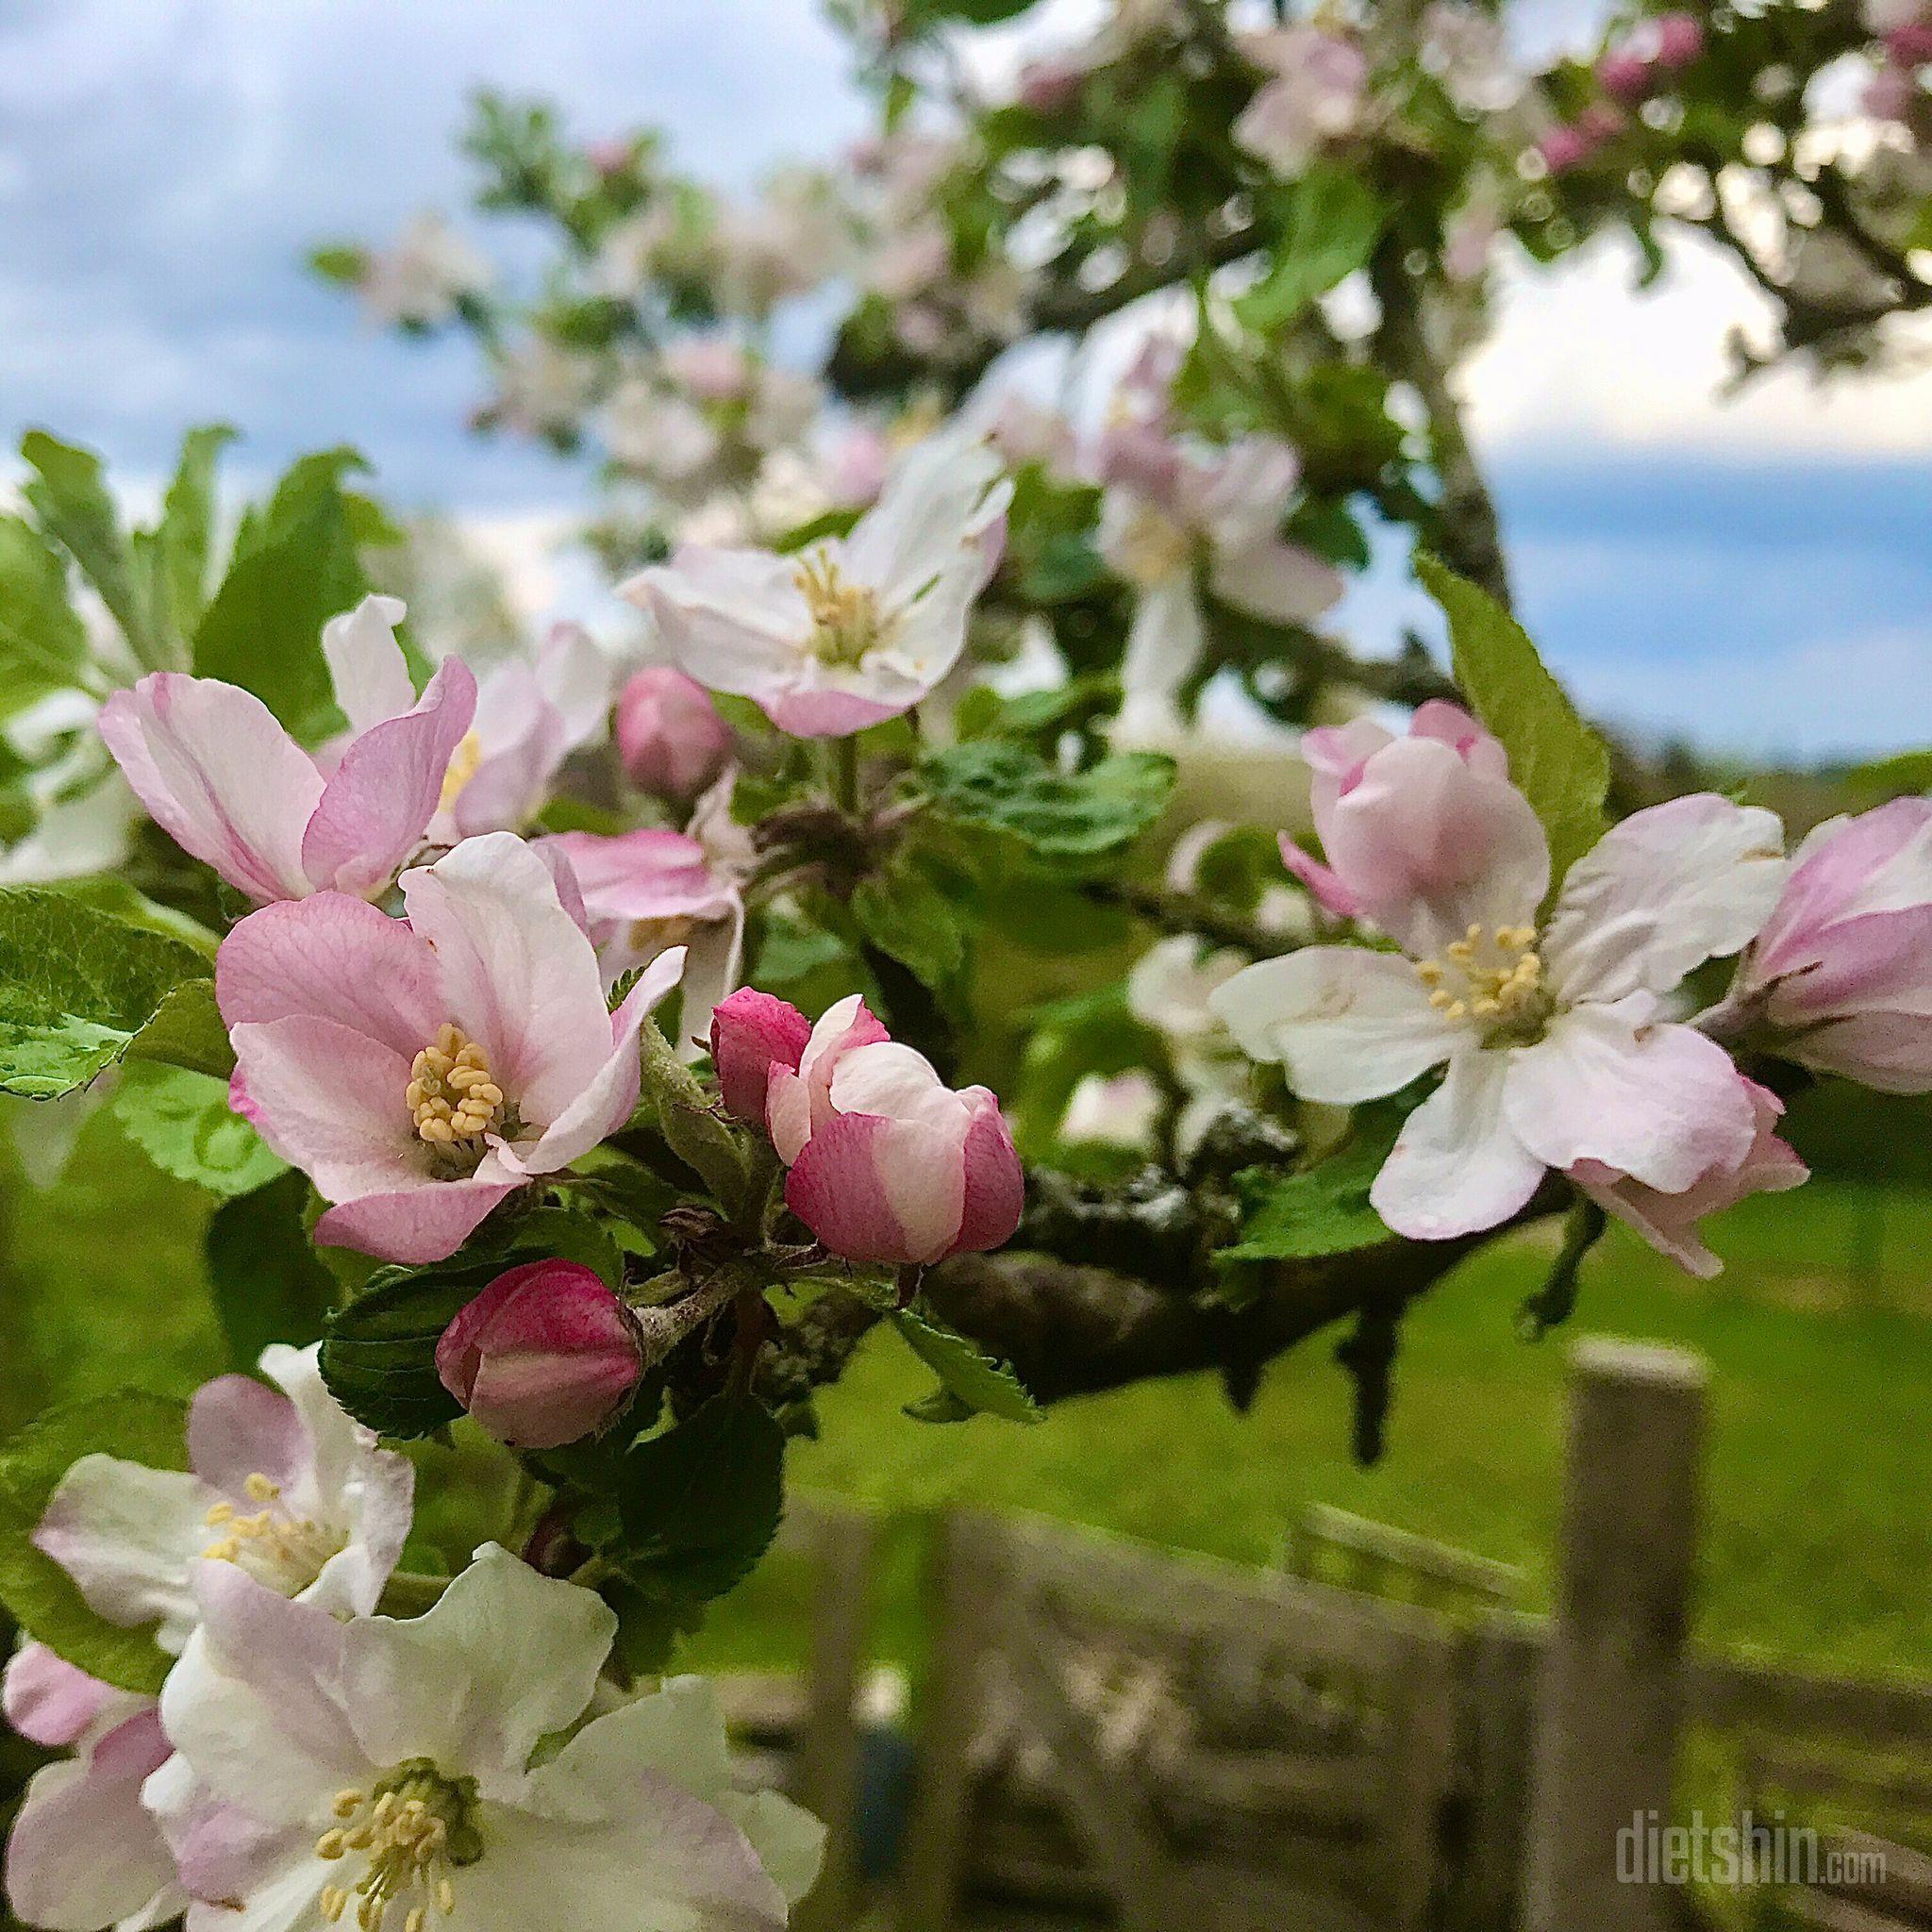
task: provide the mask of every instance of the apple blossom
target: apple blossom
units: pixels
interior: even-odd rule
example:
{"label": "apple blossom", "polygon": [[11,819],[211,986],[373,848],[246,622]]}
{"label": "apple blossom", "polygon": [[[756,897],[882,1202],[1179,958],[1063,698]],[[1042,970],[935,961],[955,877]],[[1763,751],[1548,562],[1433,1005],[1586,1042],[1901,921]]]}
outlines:
{"label": "apple blossom", "polygon": [[1799,846],[1786,888],[1744,958],[1729,996],[1704,1023],[1720,1037],[1755,1027],[1779,1055],[1819,1071],[1834,1073],[1885,1091],[1932,1091],[1932,801],[1911,796],[1819,826]]}
{"label": "apple blossom", "polygon": [[1755,1137],[1740,1160],[1716,1162],[1681,1191],[1662,1191],[1590,1159],[1570,1168],[1568,1176],[1605,1210],[1629,1224],[1651,1245],[1700,1278],[1712,1278],[1723,1265],[1701,1240],[1697,1224],[1753,1193],[1786,1191],[1803,1184],[1809,1170],[1774,1130],[1784,1106],[1769,1091],[1739,1074],[1754,1111]]}
{"label": "apple blossom", "polygon": [[1354,132],[1362,110],[1368,79],[1368,61],[1357,40],[1306,22],[1248,35],[1242,49],[1267,77],[1233,126],[1234,141],[1281,175],[1298,174],[1324,144]]}
{"label": "apple blossom", "polygon": [[28,1641],[8,1661],[0,1693],[8,1724],[32,1742],[75,1754],[34,1774],[25,1789],[7,1843],[6,1892],[15,1918],[51,1932],[143,1932],[179,1916],[186,1904],[167,1843],[141,1802],[144,1781],[171,1754],[154,1698],[124,1691],[92,1678],[40,1643]]}
{"label": "apple blossom", "polygon": [[1108,482],[1097,541],[1104,558],[1136,589],[1137,600],[1121,669],[1126,697],[1117,732],[1125,741],[1162,737],[1174,727],[1177,696],[1198,667],[1206,646],[1207,625],[1197,585],[1197,569],[1205,564],[1208,588],[1215,599],[1277,625],[1307,625],[1340,599],[1342,580],[1330,564],[1278,534],[1296,487],[1300,465],[1291,448],[1269,437],[1250,436],[1222,451],[1203,452],[1168,441],[1150,424],[1131,432],[1119,424],[1102,446],[1102,472]]}
{"label": "apple blossom", "polygon": [[61,1477],[32,1537],[36,1545],[66,1571],[93,1612],[118,1626],[157,1624],[157,1642],[178,1654],[199,1616],[191,1574],[203,1557],[234,1565],[270,1587],[342,1613],[373,1610],[399,1557],[410,1523],[413,1474],[406,1458],[377,1447],[375,1436],[342,1412],[321,1382],[317,1349],[274,1344],[262,1353],[260,1367],[280,1393],[247,1376],[225,1375],[204,1385],[192,1399],[187,1427],[189,1471],[158,1470],[101,1453],[81,1457]]}
{"label": "apple blossom", "polygon": [[724,1726],[708,1685],[688,1677],[590,1717],[618,1621],[594,1591],[538,1573],[491,1543],[421,1618],[334,1620],[314,1607],[287,1603],[231,1572],[206,1579],[206,1622],[161,1693],[161,1720],[185,1769],[211,1801],[178,1832],[175,1856],[190,1894],[189,1932],[254,1932],[349,1920],[363,1932],[414,1932],[446,1920],[457,1932],[499,1932],[557,1924],[583,1932],[777,1932],[816,1874],[824,1833],[815,1821],[775,1794],[732,1791]]}
{"label": "apple blossom", "polygon": [[475,680],[461,660],[447,658],[417,701],[392,628],[405,613],[400,600],[374,595],[325,627],[324,648],[350,729],[325,774],[255,695],[228,683],[169,672],[155,673],[108,699],[100,713],[100,733],[142,805],[175,841],[252,899],[272,903],[331,891],[364,897],[382,891],[421,841],[439,804],[450,760],[471,727],[477,702]]}
{"label": "apple blossom", "polygon": [[481,292],[489,284],[491,267],[487,258],[435,210],[425,210],[412,219],[389,249],[372,253],[363,260],[356,287],[368,315],[378,324],[427,329],[449,320],[463,301]]}
{"label": "apple blossom", "polygon": [[436,1367],[441,1383],[486,1431],[511,1446],[541,1450],[561,1446],[602,1429],[622,1410],[638,1384],[643,1365],[638,1330],[623,1303],[592,1270],[578,1263],[551,1258],[506,1270],[453,1318],[436,1346]]}
{"label": "apple blossom", "polygon": [[735,737],[704,687],[681,672],[668,666],[653,666],[635,673],[619,694],[616,714],[616,738],[626,774],[639,789],[673,803],[687,804],[717,778],[732,757]]}
{"label": "apple blossom", "polygon": [[687,833],[646,828],[616,835],[568,832],[537,841],[541,855],[558,855],[569,865],[581,901],[584,928],[595,946],[607,984],[635,967],[648,965],[675,945],[687,949],[678,1030],[682,1042],[704,1039],[710,1029],[712,1008],[737,986],[742,957],[744,908],[739,884],[726,869],[713,864],[701,839]]}
{"label": "apple blossom", "polygon": [[1023,1206],[1023,1177],[1011,1136],[993,1093],[981,1087],[949,1091],[924,1056],[894,1041],[857,994],[833,1005],[801,1041],[805,1016],[770,996],[741,993],[720,1008],[714,1023],[714,1052],[729,1111],[746,1118],[763,1088],[764,1115],[774,1147],[787,1167],[786,1203],[830,1250],[849,1259],[924,1265],[954,1253],[997,1248],[1014,1234]]}
{"label": "apple blossom", "polygon": [[625,1124],[640,1093],[639,1033],[648,1010],[677,983],[686,955],[674,947],[654,960],[615,1012],[608,1012],[598,958],[541,857],[511,834],[468,839],[432,866],[403,874],[404,923],[338,893],[264,908],[232,929],[217,955],[216,994],[237,1058],[230,1101],[276,1152],[308,1174],[330,1207],[315,1226],[315,1240],[409,1263],[440,1259],[454,1252],[494,1206],[533,1179],[566,1167]]}
{"label": "apple blossom", "polygon": [[1704,793],[1640,811],[1616,826],[1572,867],[1547,917],[1541,911],[1552,878],[1548,841],[1528,802],[1496,768],[1502,749],[1481,732],[1462,733],[1447,707],[1416,734],[1347,758],[1368,742],[1367,727],[1306,747],[1317,775],[1317,819],[1339,886],[1400,944],[1403,954],[1319,945],[1248,967],[1210,999],[1250,1056],[1285,1064],[1290,1087],[1307,1099],[1345,1106],[1392,1093],[1446,1061],[1444,1081],[1408,1118],[1370,1194],[1373,1205],[1394,1231],[1418,1239],[1444,1239],[1497,1224],[1527,1203],[1545,1171],[1593,1161],[1663,1193],[1681,1193],[1717,1168],[1738,1169],[1757,1132],[1751,1099],[1723,1048],[1669,1016],[1663,1001],[1702,960],[1740,951],[1762,924],[1785,874],[1776,818]]}
{"label": "apple blossom", "polygon": [[620,589],[652,616],[667,652],[682,669],[710,689],[751,696],[780,729],[800,737],[842,736],[911,708],[949,672],[964,648],[968,614],[997,556],[1009,488],[999,480],[999,462],[983,444],[950,436],[932,439],[910,452],[846,539],[827,539],[797,556],[686,544],[667,565],[648,569]]}

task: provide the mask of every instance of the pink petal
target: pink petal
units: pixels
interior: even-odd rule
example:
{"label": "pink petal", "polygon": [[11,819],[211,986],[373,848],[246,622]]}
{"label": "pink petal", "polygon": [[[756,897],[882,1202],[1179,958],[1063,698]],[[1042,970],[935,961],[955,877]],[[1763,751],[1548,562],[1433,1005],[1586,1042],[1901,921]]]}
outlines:
{"label": "pink petal", "polygon": [[1361,905],[1331,869],[1303,850],[1287,832],[1279,834],[1278,843],[1284,866],[1307,890],[1319,906],[1337,919],[1353,920],[1361,917]]}
{"label": "pink petal", "polygon": [[1507,755],[1502,744],[1468,710],[1447,700],[1430,699],[1416,708],[1409,721],[1410,736],[1432,738],[1449,744],[1467,764],[1483,775],[1498,778],[1508,777]]}
{"label": "pink petal", "polygon": [[821,1125],[800,1152],[786,1180],[787,1206],[835,1253],[852,1260],[903,1263],[937,1258],[958,1227],[957,1215],[944,1229],[932,1254],[923,1253],[920,1237],[901,1221],[883,1175],[883,1163],[906,1153],[905,1141],[913,1136],[913,1158],[933,1153],[926,1141],[937,1140],[928,1129],[906,1128],[874,1115],[844,1115]]}
{"label": "pink petal", "polygon": [[202,1384],[191,1406],[188,1427],[189,1457],[192,1472],[208,1486],[233,1499],[245,1496],[249,1475],[261,1474],[285,1490],[292,1488],[307,1472],[309,1461],[308,1441],[293,1405],[283,1395],[247,1375],[227,1374]]}
{"label": "pink petal", "polygon": [[762,1124],[766,1116],[767,1092],[774,1066],[795,1070],[811,1035],[811,1023],[794,1006],[769,994],[746,987],[733,993],[714,1009],[710,1032],[712,1055],[726,1110],[739,1120]]}
{"label": "pink petal", "polygon": [[1217,557],[1212,569],[1212,589],[1217,596],[1239,608],[1278,625],[1307,625],[1332,607],[1342,595],[1343,580],[1333,566],[1298,545],[1273,540]]}
{"label": "pink petal", "polygon": [[1735,1168],[1748,1154],[1755,1135],[1755,1109],[1724,1049],[1687,1025],[1666,1024],[1637,1029],[1612,1010],[1586,1008],[1558,1016],[1540,1043],[1510,1053],[1506,1107],[1510,1125],[1523,1143],[1548,1166],[1565,1169],[1591,1159],[1667,1192],[1682,1191],[1713,1167]]}
{"label": "pink petal", "polygon": [[1932,900],[1932,801],[1916,797],[1896,800],[1855,817],[1831,821],[1813,831],[1800,846],[1784,891],[1757,942],[1756,966],[1761,978],[1788,973],[1813,962],[1819,956],[1820,935],[1837,921],[1872,911],[1901,908]]}
{"label": "pink petal", "polygon": [[435,948],[450,1019],[485,1046],[495,1081],[517,1105],[533,1132],[555,1121],[598,1074],[610,1053],[609,1023],[598,962],[590,941],[565,909],[549,869],[522,841],[506,832],[467,840],[432,867],[409,871],[401,883],[412,927]]}
{"label": "pink petal", "polygon": [[798,560],[752,550],[684,544],[666,566],[651,567],[619,587],[619,593],[641,607],[652,620],[664,648],[681,669],[710,690],[758,697],[796,668],[810,629],[809,612],[796,583]]}
{"label": "pink petal", "polygon": [[474,726],[481,754],[475,770],[455,794],[447,814],[449,835],[459,839],[497,830],[520,830],[543,804],[551,782],[571,747],[563,716],[544,694],[533,667],[514,659],[492,671],[480,691]]}
{"label": "pink petal", "polygon": [[782,1066],[773,1066],[767,1106],[768,1129],[782,1160],[791,1163],[817,1125],[832,1115],[831,1082],[843,1053],[890,1039],[886,1029],[858,995],[850,995],[827,1009],[811,1031],[795,1074]]}
{"label": "pink petal", "polygon": [[305,897],[313,888],[302,861],[303,834],[323,793],[323,779],[314,765],[258,697],[230,684],[159,672],[109,697],[99,715],[101,735],[153,819],[186,851],[206,862],[239,890],[262,902]]}
{"label": "pink petal", "polygon": [[372,727],[348,745],[308,826],[302,848],[304,869],[318,885],[359,896],[384,887],[418,845],[435,811],[452,756],[470,727],[475,703],[475,681],[468,667],[456,658],[447,658],[413,709]]}
{"label": "pink petal", "polygon": [[791,736],[803,739],[844,737],[906,711],[917,699],[917,693],[895,699],[874,698],[850,691],[789,684],[750,693],[775,727]]}
{"label": "pink petal", "polygon": [[42,1643],[29,1641],[22,1645],[8,1661],[0,1685],[0,1707],[9,1726],[30,1741],[51,1748],[72,1747],[123,1693],[77,1669]]}
{"label": "pink petal", "polygon": [[408,664],[393,629],[406,616],[406,606],[401,599],[378,594],[366,595],[353,610],[330,619],[323,627],[322,649],[330,671],[336,701],[346,717],[352,735],[360,735],[383,721],[408,713],[417,701]]}
{"label": "pink petal", "polygon": [[961,1221],[950,1252],[983,1252],[1002,1246],[1017,1231],[1024,1207],[1024,1175],[1008,1126],[991,1091],[977,1087],[963,1090],[960,1095],[971,1110],[971,1123],[964,1147],[964,1193]]}
{"label": "pink petal", "polygon": [[228,1028],[300,1017],[335,1021],[411,1059],[448,1018],[433,952],[408,925],[360,900],[329,891],[298,903],[271,906],[244,918],[230,931],[218,952],[215,975],[218,1004]]}
{"label": "pink petal", "polygon": [[569,860],[583,894],[587,914],[592,921],[714,918],[728,913],[737,900],[735,890],[710,871],[704,846],[692,837],[668,830],[642,829],[614,836],[567,832],[538,841],[540,847],[559,849]]}
{"label": "pink petal", "polygon": [[1528,1202],[1541,1180],[1544,1164],[1524,1146],[1505,1119],[1506,1055],[1478,1049],[1462,1053],[1452,1060],[1441,1088],[1408,1117],[1371,1190],[1371,1204],[1393,1231],[1415,1240],[1451,1239],[1493,1226],[1508,1219]]}
{"label": "pink petal", "polygon": [[442,1259],[455,1253],[492,1209],[524,1184],[517,1178],[505,1179],[480,1169],[474,1177],[441,1181],[425,1180],[419,1185],[346,1200],[324,1213],[312,1234],[317,1246],[342,1246],[392,1262],[420,1265]]}

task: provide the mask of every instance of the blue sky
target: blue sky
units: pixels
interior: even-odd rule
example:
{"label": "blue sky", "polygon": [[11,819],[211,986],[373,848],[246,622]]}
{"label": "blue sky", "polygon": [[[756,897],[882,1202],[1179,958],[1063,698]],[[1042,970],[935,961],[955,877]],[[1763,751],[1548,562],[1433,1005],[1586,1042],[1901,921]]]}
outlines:
{"label": "blue sky", "polygon": [[[266,471],[298,449],[347,440],[362,446],[397,499],[507,517],[566,509],[580,498],[575,473],[540,455],[463,433],[475,371],[459,344],[418,346],[375,337],[300,267],[305,248],[325,236],[386,237],[423,204],[460,205],[464,166],[452,142],[476,84],[553,95],[587,134],[660,124],[680,164],[724,184],[746,184],[783,158],[824,152],[864,124],[812,0],[10,0],[0,30],[0,438],[37,423],[98,445],[134,480],[157,475],[185,423],[222,417],[244,427],[243,464]],[[1473,422],[1495,467],[1530,627],[1588,704],[1619,722],[1749,752],[1824,756],[1932,742],[1932,380],[1822,393],[1784,377],[1732,407],[1713,402],[1724,327],[1750,319],[1750,295],[1713,259],[1687,257],[1668,296],[1637,300],[1613,249],[1557,276],[1512,275],[1498,341],[1469,374]],[[1364,635],[1391,634],[1407,608],[1400,588],[1378,580],[1355,599]],[[1537,0],[1528,19],[1545,36],[1577,12],[1581,0]],[[1094,0],[1050,0],[1063,15],[1091,10]]]}

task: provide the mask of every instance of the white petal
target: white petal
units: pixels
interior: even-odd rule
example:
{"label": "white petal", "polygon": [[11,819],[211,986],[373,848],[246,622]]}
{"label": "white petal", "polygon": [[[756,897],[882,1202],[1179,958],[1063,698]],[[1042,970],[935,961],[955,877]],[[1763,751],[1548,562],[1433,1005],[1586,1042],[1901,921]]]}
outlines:
{"label": "white petal", "polygon": [[809,1812],[773,1790],[746,1793],[727,1791],[716,1798],[717,1807],[745,1834],[768,1875],[793,1905],[811,1890],[823,1864],[827,1828]]}
{"label": "white petal", "polygon": [[1252,614],[1282,625],[1307,625],[1340,600],[1343,586],[1340,573],[1320,558],[1297,545],[1270,539],[1217,555],[1210,576],[1215,594],[1224,602]]}
{"label": "white petal", "polygon": [[858,581],[895,594],[894,601],[908,599],[955,563],[984,525],[983,506],[1000,475],[1001,462],[984,441],[958,431],[930,438],[908,452],[889,478],[875,506],[858,521],[845,546],[846,561]]}
{"label": "white petal", "polygon": [[1774,814],[1707,793],[1689,795],[1634,814],[1609,830],[1568,873],[1541,947],[1553,983],[1568,1000],[1613,1001],[1636,991],[1666,992],[1706,959],[1738,952],[1756,935],[1773,910],[1786,874],[1781,825]]}
{"label": "white petal", "polygon": [[1392,1230],[1417,1240],[1449,1239],[1491,1227],[1509,1218],[1530,1199],[1541,1179],[1544,1163],[1524,1148],[1504,1117],[1507,1055],[1475,1048],[1452,1058],[1441,1087],[1409,1116],[1371,1191],[1371,1203]]}
{"label": "white petal", "polygon": [[407,615],[404,601],[391,596],[373,594],[365,596],[353,611],[329,619],[323,628],[322,648],[331,673],[336,699],[355,734],[361,734],[376,724],[409,711],[416,704],[416,693],[394,628]]}
{"label": "white petal", "polygon": [[1208,1002],[1251,1058],[1282,1062],[1291,1090],[1309,1100],[1346,1105],[1391,1093],[1449,1056],[1468,1034],[1431,1008],[1427,991],[1407,959],[1356,947],[1314,947],[1249,966],[1212,992]]}
{"label": "white petal", "polygon": [[1191,575],[1183,571],[1167,581],[1144,591],[1137,598],[1121,670],[1124,692],[1129,705],[1172,707],[1199,664],[1205,644],[1202,615]]}
{"label": "white petal", "polygon": [[679,548],[669,565],[649,568],[621,587],[619,592],[642,608],[656,624],[663,646],[681,669],[711,690],[753,696],[769,686],[774,675],[792,670],[803,656],[812,629],[808,609],[795,581],[798,560],[759,551],[690,545]]}
{"label": "white petal", "polygon": [[710,1802],[728,1787],[731,1775],[727,1734],[712,1684],[703,1677],[688,1675],[665,1680],[658,1691],[637,1698],[592,1721],[568,1743],[556,1761],[561,1772],[599,1789],[612,1784],[638,1771],[660,1772],[692,1794]]}

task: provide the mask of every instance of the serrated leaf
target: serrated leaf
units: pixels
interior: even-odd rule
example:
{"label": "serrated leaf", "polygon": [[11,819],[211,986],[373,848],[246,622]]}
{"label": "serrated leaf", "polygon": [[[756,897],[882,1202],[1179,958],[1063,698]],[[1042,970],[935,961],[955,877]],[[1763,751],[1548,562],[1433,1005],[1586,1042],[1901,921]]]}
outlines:
{"label": "serrated leaf", "polygon": [[1369,1191],[1407,1116],[1406,1108],[1381,1107],[1357,1109],[1348,1143],[1312,1167],[1287,1176],[1251,1168],[1240,1177],[1244,1208],[1241,1241],[1215,1253],[1218,1264],[1301,1259],[1348,1252],[1391,1240],[1391,1232],[1369,1202]]}
{"label": "serrated leaf", "polygon": [[987,1413],[1018,1423],[1035,1424],[1044,1420],[1039,1406],[1009,1365],[981,1353],[974,1343],[928,1316],[903,1308],[892,1315],[893,1324],[910,1347],[940,1379],[941,1391],[906,1409],[908,1414],[924,1421],[957,1421],[974,1413]]}
{"label": "serrated leaf", "polygon": [[625,1456],[619,1503],[623,1548],[611,1553],[629,1581],[650,1597],[675,1604],[701,1604],[727,1591],[751,1572],[774,1540],[782,1515],[784,1435],[774,1416],[754,1397],[721,1394],[666,1431],[635,1444]]}
{"label": "serrated leaf", "polygon": [[952,981],[965,960],[965,937],[956,908],[934,883],[925,869],[900,853],[887,868],[861,880],[851,895],[850,908],[862,932],[876,947],[908,967],[926,987],[938,989]]}
{"label": "serrated leaf", "polygon": [[0,1449],[0,1597],[23,1630],[89,1674],[127,1690],[157,1693],[173,1661],[154,1641],[154,1625],[129,1628],[110,1624],[91,1610],[69,1575],[30,1541],[49,1501],[68,1469],[84,1455],[99,1452],[167,1471],[186,1469],[186,1407],[179,1402],[138,1391],[121,1391],[61,1407],[38,1420]]}
{"label": "serrated leaf", "polygon": [[228,425],[209,425],[190,429],[184,437],[175,473],[165,496],[161,520],[155,534],[163,588],[173,623],[179,636],[192,636],[207,607],[216,507],[214,477],[219,454],[237,435]]}
{"label": "serrated leaf", "polygon": [[253,1370],[264,1347],[276,1341],[302,1346],[321,1339],[336,1299],[335,1280],[308,1240],[303,1215],[308,1188],[301,1174],[287,1172],[251,1192],[225,1201],[210,1217],[205,1237],[204,1255],[213,1303],[235,1369]]}
{"label": "serrated leaf", "polygon": [[1080,774],[1063,774],[1031,747],[1006,741],[982,740],[954,745],[928,756],[918,768],[921,780],[940,810],[956,821],[1010,834],[1044,856],[1073,858],[1093,857],[1121,847],[1147,828],[1164,809],[1175,777],[1173,759],[1143,751],[1114,754]]}
{"label": "serrated leaf", "polygon": [[225,1197],[249,1193],[286,1171],[286,1164],[264,1144],[251,1124],[231,1110],[225,1082],[177,1067],[149,1063],[129,1065],[111,1103],[111,1111],[126,1135],[163,1172]]}
{"label": "serrated leaf", "polygon": [[36,1098],[53,1098],[83,1085],[121,1058],[179,983],[205,976],[207,961],[181,941],[112,916],[68,893],[39,888],[0,890],[0,1090]]}
{"label": "serrated leaf", "polygon": [[130,1058],[158,1062],[225,1081],[235,1068],[235,1056],[217,1007],[212,978],[189,979],[172,990],[129,1047]]}
{"label": "serrated leaf", "polygon": [[1421,551],[1414,559],[1417,576],[1449,620],[1455,678],[1475,713],[1508,752],[1511,781],[1527,796],[1550,840],[1553,891],[1571,865],[1601,838],[1607,826],[1605,808],[1610,774],[1609,748],[1603,739],[1582,720],[1521,626],[1491,596]]}
{"label": "serrated leaf", "polygon": [[69,600],[65,566],[44,539],[20,517],[0,516],[0,721],[58,691],[74,687],[82,680],[88,641],[84,624]]}

